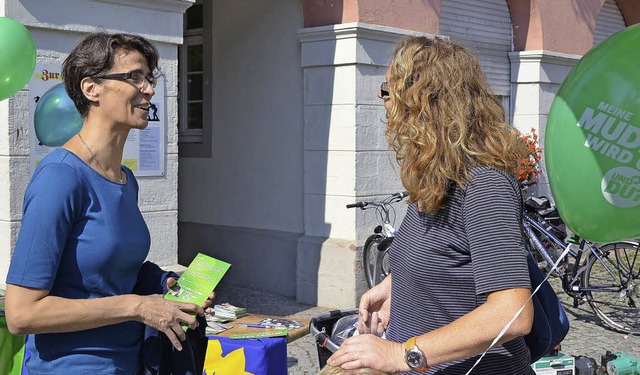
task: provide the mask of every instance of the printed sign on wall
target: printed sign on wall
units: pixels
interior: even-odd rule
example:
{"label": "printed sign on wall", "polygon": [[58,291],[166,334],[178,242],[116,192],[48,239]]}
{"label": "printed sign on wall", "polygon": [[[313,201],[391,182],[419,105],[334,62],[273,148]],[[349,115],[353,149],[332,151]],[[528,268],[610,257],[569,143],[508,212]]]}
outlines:
{"label": "printed sign on wall", "polygon": [[[165,85],[164,77],[160,77],[151,102],[149,110],[148,127],[143,130],[131,130],[125,144],[122,163],[131,169],[136,176],[165,176],[165,128],[166,118]],[[30,103],[29,107],[30,117],[30,173],[32,174],[40,161],[55,148],[43,144],[36,133],[34,118],[38,101],[51,89],[62,82],[61,66],[52,64],[37,64],[33,75],[29,82],[29,91]]]}

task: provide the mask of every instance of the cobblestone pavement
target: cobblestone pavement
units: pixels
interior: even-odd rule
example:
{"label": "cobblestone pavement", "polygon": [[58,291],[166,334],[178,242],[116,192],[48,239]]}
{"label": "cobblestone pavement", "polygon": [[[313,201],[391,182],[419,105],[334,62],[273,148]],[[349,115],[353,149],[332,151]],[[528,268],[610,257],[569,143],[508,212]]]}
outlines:
{"label": "cobblestone pavement", "polygon": [[581,304],[577,307],[573,307],[573,299],[563,292],[559,279],[550,279],[552,285],[556,291],[566,311],[570,321],[571,327],[567,336],[561,345],[563,353],[574,356],[583,355],[593,358],[600,364],[600,356],[606,353],[607,350],[614,352],[623,352],[640,359],[640,336],[628,335],[616,332],[606,327],[595,314],[589,305],[586,301]]}
{"label": "cobblestone pavement", "polygon": [[[640,336],[630,336],[615,332],[604,327],[599,321],[586,302],[574,309],[572,300],[563,292],[557,280],[551,280],[552,284],[556,290],[566,310],[571,323],[571,329],[562,344],[562,352],[572,356],[585,355],[595,359],[600,363],[600,356],[608,350],[613,352],[620,351],[640,359]],[[242,306],[246,306],[251,313],[285,316],[296,316],[309,319],[336,308],[328,307],[318,307],[297,303],[295,300],[255,290],[225,285],[220,288],[216,298],[216,302],[228,302]],[[310,334],[293,342],[288,345],[288,351],[289,375],[315,375],[319,370],[317,350],[313,339]]]}

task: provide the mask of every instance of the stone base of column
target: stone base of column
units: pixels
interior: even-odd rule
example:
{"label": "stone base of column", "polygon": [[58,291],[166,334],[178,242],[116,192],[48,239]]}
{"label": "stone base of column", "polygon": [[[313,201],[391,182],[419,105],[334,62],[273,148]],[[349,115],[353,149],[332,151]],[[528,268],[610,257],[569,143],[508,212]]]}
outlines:
{"label": "stone base of column", "polygon": [[356,246],[355,241],[342,239],[307,236],[303,236],[298,240],[297,259],[297,292],[296,297],[298,302],[325,307],[344,309],[356,307],[362,294],[367,289],[361,263],[361,250]]}

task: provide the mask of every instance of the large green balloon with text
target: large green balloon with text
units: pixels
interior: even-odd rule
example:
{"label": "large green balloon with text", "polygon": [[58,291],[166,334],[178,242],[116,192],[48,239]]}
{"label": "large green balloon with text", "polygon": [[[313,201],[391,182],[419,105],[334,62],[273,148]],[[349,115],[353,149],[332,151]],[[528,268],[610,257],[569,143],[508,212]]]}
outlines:
{"label": "large green balloon with text", "polygon": [[577,64],[563,83],[553,102],[548,119],[545,141],[546,167],[552,192],[562,218],[570,229],[582,237],[594,242],[609,242],[640,238],[640,47],[640,25],[634,25],[613,35],[587,53]]}

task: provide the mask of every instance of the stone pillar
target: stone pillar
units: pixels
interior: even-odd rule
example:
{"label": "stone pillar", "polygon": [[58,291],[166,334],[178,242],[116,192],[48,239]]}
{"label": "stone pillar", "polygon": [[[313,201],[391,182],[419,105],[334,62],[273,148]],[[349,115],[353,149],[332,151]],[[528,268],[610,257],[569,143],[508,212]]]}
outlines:
{"label": "stone pillar", "polygon": [[[513,52],[509,54],[511,65],[511,104],[512,124],[523,133],[530,133],[533,127],[539,136],[539,146],[544,149],[544,141],[547,119],[554,98],[562,83],[581,56],[543,50],[535,50],[533,51],[525,51]],[[548,180],[544,167],[544,152],[541,162],[543,170],[541,174],[539,185],[529,190],[534,194],[546,195],[551,198]]]}
{"label": "stone pillar", "polygon": [[302,302],[316,305],[347,308],[356,306],[360,295],[366,288],[358,248],[373,230],[376,215],[373,211],[347,210],[346,204],[401,190],[395,160],[384,136],[384,108],[376,93],[384,80],[393,47],[400,37],[414,32],[363,23],[350,23],[303,29],[299,31],[304,84],[304,167],[305,235],[298,241],[297,260],[297,299]]}
{"label": "stone pillar", "polygon": [[21,91],[10,97],[0,102],[0,284],[4,284],[10,261],[18,234],[22,208],[22,199],[28,181],[29,161],[28,152],[29,148],[28,127],[29,122],[28,97],[26,91]]}

